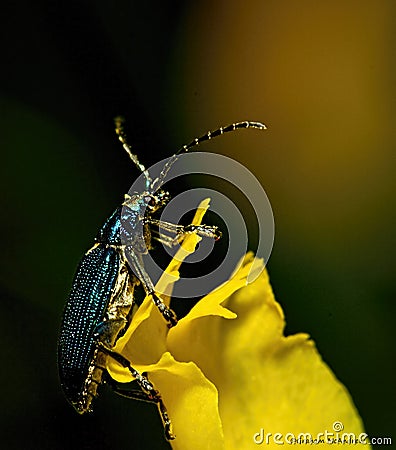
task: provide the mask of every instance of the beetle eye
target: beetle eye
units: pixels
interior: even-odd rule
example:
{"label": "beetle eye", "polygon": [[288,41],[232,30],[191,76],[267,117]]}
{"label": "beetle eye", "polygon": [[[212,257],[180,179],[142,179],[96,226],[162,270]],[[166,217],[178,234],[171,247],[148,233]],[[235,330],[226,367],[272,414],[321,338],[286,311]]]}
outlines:
{"label": "beetle eye", "polygon": [[154,197],[150,196],[146,196],[144,199],[147,205],[153,207],[156,205],[156,201]]}

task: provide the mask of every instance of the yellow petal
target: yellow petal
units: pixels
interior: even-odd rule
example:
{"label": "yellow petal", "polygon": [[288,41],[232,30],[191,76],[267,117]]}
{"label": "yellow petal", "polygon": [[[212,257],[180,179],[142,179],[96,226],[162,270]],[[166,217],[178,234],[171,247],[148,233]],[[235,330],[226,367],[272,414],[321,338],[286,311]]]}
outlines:
{"label": "yellow petal", "polygon": [[216,387],[205,377],[200,369],[193,363],[184,363],[175,361],[169,353],[165,353],[159,362],[152,366],[140,367],[140,370],[148,371],[150,379],[160,392],[173,424],[173,432],[176,436],[175,440],[171,441],[172,448],[176,450],[198,450],[207,449],[220,450],[224,448],[224,440],[218,408],[218,395]]}
{"label": "yellow petal", "polygon": [[[179,330],[175,329],[169,337],[171,343],[168,347],[176,359],[183,361],[193,360],[216,386],[219,392],[219,404],[225,439],[225,448],[230,449],[241,449],[258,448],[252,437],[263,429],[265,433],[282,433],[283,437],[288,433],[311,433],[315,439],[318,433],[333,432],[333,422],[342,422],[345,432],[359,434],[364,432],[360,418],[347,391],[322,360],[313,343],[306,334],[283,337],[284,323],[283,312],[274,298],[266,270],[254,282],[239,290],[222,303],[239,317],[234,320],[225,320],[221,317],[202,316],[186,322],[182,336],[177,336]],[[251,264],[258,264],[249,255],[240,270],[249,270]],[[279,448],[279,444],[270,439],[265,448]]]}
{"label": "yellow petal", "polygon": [[262,264],[249,253],[238,266],[240,268],[234,272],[230,280],[226,282],[214,291],[202,298],[178,324],[175,328],[171,329],[167,338],[167,345],[169,350],[179,361],[195,361],[199,367],[204,368],[205,374],[213,381],[217,380],[219,372],[219,365],[222,361],[216,356],[223,352],[222,322],[221,318],[230,319],[235,319],[238,315],[221,305],[233,294],[240,289],[246,286],[246,278],[253,267],[252,273],[257,268],[262,271]]}
{"label": "yellow petal", "polygon": [[[192,362],[187,363],[175,361],[171,354],[166,352],[156,364],[148,365],[135,365],[134,368],[142,373],[147,372],[149,379],[160,393],[172,422],[172,431],[176,438],[171,444],[173,449],[181,449],[198,450],[207,449],[220,450],[224,448],[224,439],[218,407],[218,393],[216,387],[207,379],[199,368]],[[112,376],[118,373],[113,371]],[[123,381],[131,381],[131,379]]]}

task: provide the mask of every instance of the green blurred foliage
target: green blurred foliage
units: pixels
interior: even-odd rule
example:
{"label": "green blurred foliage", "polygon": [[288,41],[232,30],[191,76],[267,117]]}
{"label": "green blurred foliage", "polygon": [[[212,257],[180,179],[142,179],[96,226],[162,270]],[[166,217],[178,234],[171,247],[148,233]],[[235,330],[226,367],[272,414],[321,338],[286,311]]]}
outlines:
{"label": "green blurred foliage", "polygon": [[136,175],[113,134],[112,117],[123,113],[129,120],[129,138],[143,162],[150,165],[207,129],[241,119],[263,120],[270,128],[266,134],[240,134],[207,144],[202,150],[225,154],[239,160],[259,178],[271,201],[275,215],[276,239],[269,269],[275,293],[285,311],[289,332],[310,332],[324,358],[351,393],[371,436],[391,435],[396,418],[392,407],[395,401],[394,300],[395,156],[394,3],[386,0],[375,2],[249,1],[242,8],[238,2],[195,2],[175,4],[126,2],[24,2],[7,6],[2,17],[2,82],[0,86],[1,128],[2,254],[1,258],[3,382],[3,440],[6,448],[167,448],[155,407],[125,400],[105,391],[97,403],[93,417],[77,418],[60,393],[56,369],[56,341],[62,310],[78,260],[91,244],[99,226],[121,199]]}

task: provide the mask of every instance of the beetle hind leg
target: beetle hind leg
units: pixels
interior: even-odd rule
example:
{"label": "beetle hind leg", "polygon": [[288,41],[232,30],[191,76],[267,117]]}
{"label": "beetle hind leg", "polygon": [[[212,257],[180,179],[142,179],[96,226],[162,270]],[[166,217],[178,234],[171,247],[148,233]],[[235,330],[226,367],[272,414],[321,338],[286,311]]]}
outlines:
{"label": "beetle hind leg", "polygon": [[129,360],[111,349],[101,342],[97,343],[98,348],[104,353],[114,359],[124,367],[128,369],[133,377],[136,381],[141,389],[141,391],[135,390],[126,390],[118,387],[110,381],[112,388],[117,394],[130,399],[143,401],[157,404],[157,406],[163,423],[165,436],[167,440],[173,440],[175,437],[172,431],[172,424],[165,405],[159,392],[148,379],[148,378],[133,368]]}
{"label": "beetle hind leg", "polygon": [[158,409],[163,423],[164,429],[164,433],[167,440],[174,440],[175,436],[172,431],[172,423],[170,419],[166,408],[161,396],[157,390],[156,392],[156,396],[148,395],[146,392],[137,390],[128,390],[119,388],[115,386],[112,386],[112,390],[117,394],[128,399],[142,401],[150,403],[155,403]]}

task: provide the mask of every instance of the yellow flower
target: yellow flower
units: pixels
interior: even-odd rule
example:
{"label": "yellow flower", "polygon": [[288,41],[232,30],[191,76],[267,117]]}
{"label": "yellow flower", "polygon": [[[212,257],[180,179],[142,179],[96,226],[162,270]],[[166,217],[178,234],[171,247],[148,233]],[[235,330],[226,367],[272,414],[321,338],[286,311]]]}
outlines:
{"label": "yellow flower", "polygon": [[[114,350],[126,357],[137,370],[145,372],[161,394],[168,411],[176,439],[170,442],[174,449],[193,450],[211,449],[218,450],[258,448],[260,442],[267,448],[279,448],[280,441],[286,444],[301,433],[311,433],[312,439],[343,438],[342,433],[354,433],[357,439],[364,432],[361,420],[347,391],[322,360],[309,336],[303,333],[287,337],[283,335],[285,323],[282,309],[275,299],[262,261],[247,253],[231,279],[199,301],[177,325],[169,330],[150,297],[146,298],[136,313],[125,335],[119,339]],[[183,259],[194,250],[199,238],[194,235],[188,235],[158,284],[159,292],[171,292],[171,286],[179,277],[178,270]],[[107,367],[111,377],[120,382],[132,382],[131,374],[113,359],[108,357]],[[193,223],[199,224],[210,203],[208,199],[200,205]],[[261,273],[252,284],[247,285],[246,278],[250,271]],[[336,433],[336,423],[342,423],[343,430]]]}

